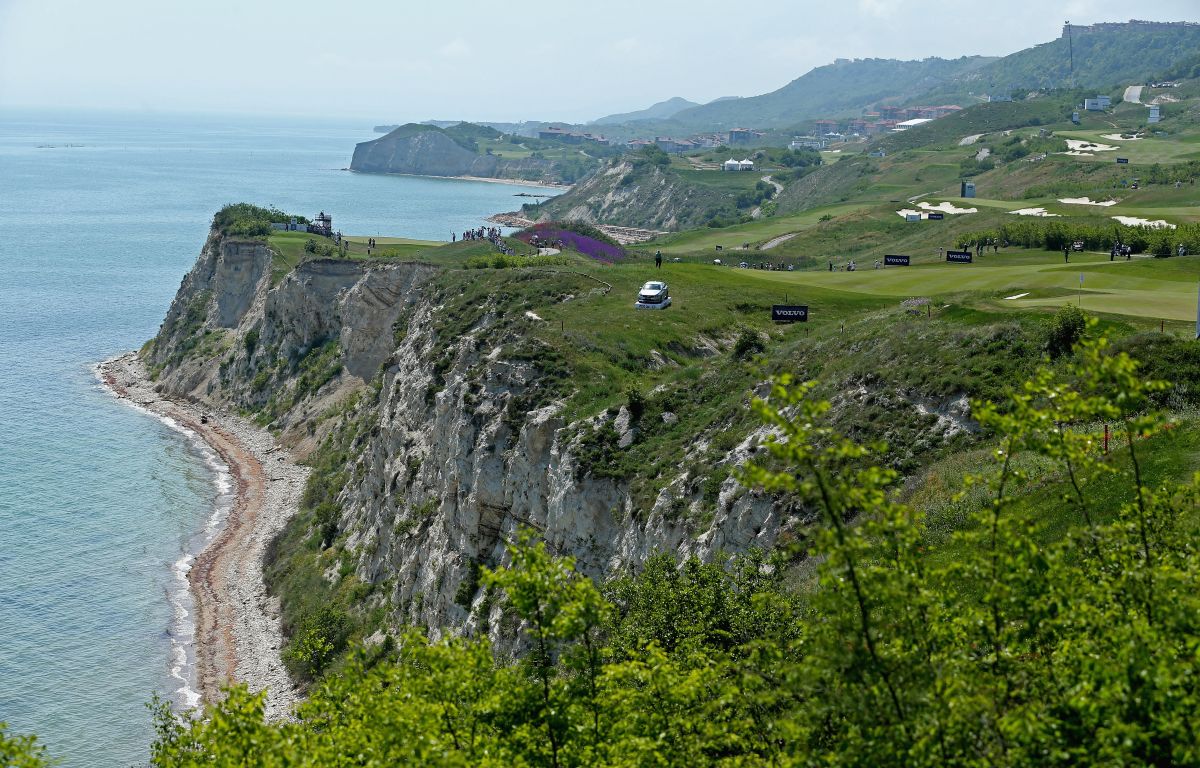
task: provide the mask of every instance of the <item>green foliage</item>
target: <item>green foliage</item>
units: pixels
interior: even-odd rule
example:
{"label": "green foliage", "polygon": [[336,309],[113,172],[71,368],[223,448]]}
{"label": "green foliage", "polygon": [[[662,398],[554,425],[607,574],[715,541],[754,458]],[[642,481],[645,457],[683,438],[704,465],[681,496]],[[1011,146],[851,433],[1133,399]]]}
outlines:
{"label": "green foliage", "polygon": [[[1200,760],[1200,741],[1190,723],[1200,699],[1194,678],[1200,561],[1195,543],[1198,484],[1152,487],[1146,481],[1140,447],[1165,425],[1151,403],[1164,384],[1144,378],[1134,361],[1100,341],[1082,341],[1074,359],[1060,369],[1042,368],[1002,407],[977,402],[975,414],[997,438],[994,467],[973,480],[982,500],[949,544],[962,556],[947,560],[925,534],[921,512],[896,501],[894,472],[873,464],[880,447],[857,444],[825,425],[829,404],[811,398],[812,387],[783,376],[754,408],[772,429],[764,454],[744,470],[743,481],[772,493],[786,494],[820,517],[809,534],[768,560],[755,552],[725,567],[655,555],[637,575],[614,580],[602,591],[525,530],[509,548],[507,567],[483,571],[482,581],[520,625],[527,653],[517,661],[499,662],[485,640],[453,639],[435,643],[414,632],[403,637],[397,658],[377,664],[366,657],[318,686],[293,723],[265,724],[260,699],[238,690],[202,716],[160,718],[154,765],[331,765],[347,754],[369,755],[373,764],[581,766],[805,765],[864,766],[1184,765]],[[1047,544],[1037,542],[1039,522],[1017,514],[1014,500],[1029,455],[1061,467],[1065,477],[1062,511],[1078,520],[1073,533]],[[1116,423],[1125,438],[1120,460],[1099,454],[1090,424]],[[806,564],[814,589],[798,594],[784,586],[787,557]],[[1124,487],[1117,507],[1101,505],[1097,484],[1111,497],[1113,480]]]}
{"label": "green foliage", "polygon": [[1053,360],[1070,354],[1081,339],[1087,326],[1087,318],[1078,307],[1068,304],[1059,309],[1048,323],[1047,336],[1047,351]]}
{"label": "green foliage", "polygon": [[765,339],[759,331],[749,328],[744,328],[739,334],[733,348],[733,354],[736,359],[743,360],[750,358],[765,351],[766,347]]}
{"label": "green foliage", "polygon": [[0,720],[0,766],[7,768],[48,768],[53,764],[46,756],[44,747],[38,743],[34,736],[10,735],[4,722]]}
{"label": "green foliage", "polygon": [[1143,226],[1128,226],[1111,223],[1100,224],[1063,221],[1015,221],[1004,223],[994,230],[966,233],[958,238],[960,245],[971,245],[997,240],[1016,246],[1050,250],[1059,250],[1078,241],[1084,243],[1085,249],[1107,251],[1117,242],[1130,246],[1134,253],[1151,252],[1172,255],[1179,244],[1185,246],[1191,254],[1200,252],[1200,225],[1188,223],[1181,224],[1175,229],[1155,229]]}
{"label": "green foliage", "polygon": [[297,679],[314,680],[344,648],[349,634],[349,621],[345,612],[329,607],[325,607],[306,617],[282,654],[283,660],[290,674]]}
{"label": "green foliage", "polygon": [[303,223],[308,223],[306,218],[289,214],[274,208],[265,208],[247,203],[238,203],[224,206],[214,215],[213,226],[221,235],[228,237],[258,239],[266,238],[272,231],[271,224],[277,222],[287,222],[294,218]]}
{"label": "green foliage", "polygon": [[568,258],[561,256],[544,255],[534,256],[518,256],[497,253],[489,256],[475,256],[468,259],[464,266],[468,269],[517,269],[529,267],[562,266],[569,263]]}

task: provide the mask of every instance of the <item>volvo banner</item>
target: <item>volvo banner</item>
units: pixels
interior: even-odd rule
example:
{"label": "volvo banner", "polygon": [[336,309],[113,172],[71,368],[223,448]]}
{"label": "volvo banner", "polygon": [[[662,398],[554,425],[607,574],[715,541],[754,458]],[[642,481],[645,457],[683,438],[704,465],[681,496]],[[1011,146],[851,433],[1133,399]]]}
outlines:
{"label": "volvo banner", "polygon": [[808,305],[772,305],[772,321],[779,323],[808,322]]}

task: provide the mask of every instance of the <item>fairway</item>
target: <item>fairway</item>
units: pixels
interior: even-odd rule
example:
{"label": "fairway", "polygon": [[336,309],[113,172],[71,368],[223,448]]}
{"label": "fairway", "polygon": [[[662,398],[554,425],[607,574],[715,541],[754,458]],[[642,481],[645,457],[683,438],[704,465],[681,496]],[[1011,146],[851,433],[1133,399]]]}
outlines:
{"label": "fairway", "polygon": [[[1132,261],[1109,262],[1106,255],[1076,254],[1070,264],[1061,263],[1061,254],[1043,253],[1038,256],[985,256],[982,264],[934,264],[850,272],[775,272],[738,269],[739,278],[765,283],[776,283],[796,291],[801,300],[804,286],[899,299],[918,296],[935,298],[970,292],[990,293],[1005,306],[1024,307],[1057,306],[1082,300],[1082,307],[1088,311],[1159,319],[1188,321],[1196,316],[1197,280],[1200,276],[1200,255],[1166,260],[1139,258]],[[1030,295],[1006,302],[1002,297],[1024,292]],[[1085,277],[1081,292],[1079,280],[1081,271]]]}
{"label": "fairway", "polygon": [[821,223],[823,217],[837,217],[865,209],[869,206],[861,204],[847,204],[824,207],[789,216],[772,217],[719,229],[698,229],[667,236],[647,244],[661,250],[667,254],[693,253],[699,251],[713,250],[717,245],[731,249],[740,247],[744,243],[757,244],[785,234],[794,233]]}

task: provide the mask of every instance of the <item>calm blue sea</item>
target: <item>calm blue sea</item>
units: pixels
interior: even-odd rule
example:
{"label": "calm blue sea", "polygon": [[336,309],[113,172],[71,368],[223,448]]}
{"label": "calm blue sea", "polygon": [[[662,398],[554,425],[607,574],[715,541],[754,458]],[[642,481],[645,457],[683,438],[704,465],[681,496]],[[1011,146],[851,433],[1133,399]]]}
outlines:
{"label": "calm blue sea", "polygon": [[221,476],[202,448],[169,426],[119,403],[98,386],[92,368],[97,361],[140,345],[155,333],[176,289],[202,245],[212,213],[225,202],[252,201],[311,216],[320,210],[333,214],[335,227],[349,234],[440,239],[482,223],[487,214],[516,208],[518,187],[465,181],[359,175],[345,171],[355,143],[374,137],[369,125],[242,117],[0,112],[0,717],[14,732],[36,732],[66,767],[144,764],[153,732],[146,704],[156,692],[179,703],[183,681],[172,674],[182,632],[177,575],[172,570],[219,501]]}

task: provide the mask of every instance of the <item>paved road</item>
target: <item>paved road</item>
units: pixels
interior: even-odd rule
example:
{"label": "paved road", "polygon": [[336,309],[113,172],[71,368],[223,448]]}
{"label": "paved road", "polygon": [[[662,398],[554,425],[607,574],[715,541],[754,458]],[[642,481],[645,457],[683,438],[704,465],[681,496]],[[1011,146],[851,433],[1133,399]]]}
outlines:
{"label": "paved road", "polygon": [[1127,87],[1124,93],[1123,100],[1128,103],[1141,104],[1142,85],[1132,85]]}
{"label": "paved road", "polygon": [[985,134],[977,134],[973,135],[970,135],[963,138],[959,141],[959,146],[969,146],[974,144]]}

